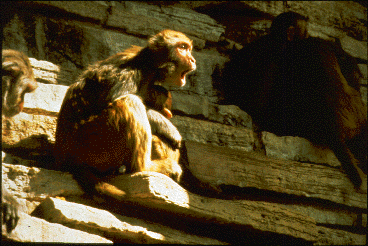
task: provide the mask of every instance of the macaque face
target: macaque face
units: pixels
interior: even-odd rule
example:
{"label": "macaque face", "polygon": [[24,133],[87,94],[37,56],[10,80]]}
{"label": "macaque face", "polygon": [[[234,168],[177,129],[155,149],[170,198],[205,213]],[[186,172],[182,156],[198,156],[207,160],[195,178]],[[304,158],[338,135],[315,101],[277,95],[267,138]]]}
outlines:
{"label": "macaque face", "polygon": [[192,54],[193,45],[191,40],[183,34],[181,33],[170,30],[164,30],[155,36],[150,41],[150,49],[159,54],[163,54],[161,58],[162,58],[159,68],[167,71],[163,80],[163,84],[168,85],[172,85],[180,87],[184,86],[186,83],[186,75],[190,72],[196,69],[196,61]]}
{"label": "macaque face", "polygon": [[24,97],[25,93],[33,92],[37,87],[37,83],[34,79],[33,71],[28,58],[24,53],[18,51],[12,50],[3,50],[2,59],[2,115],[7,117],[11,117],[17,114],[22,111],[24,103]]}
{"label": "macaque face", "polygon": [[175,44],[171,53],[172,59],[172,64],[175,64],[174,68],[170,74],[169,73],[164,83],[174,85],[180,87],[184,86],[186,83],[186,75],[190,72],[196,69],[196,61],[192,54],[192,45],[189,41],[181,41]]}

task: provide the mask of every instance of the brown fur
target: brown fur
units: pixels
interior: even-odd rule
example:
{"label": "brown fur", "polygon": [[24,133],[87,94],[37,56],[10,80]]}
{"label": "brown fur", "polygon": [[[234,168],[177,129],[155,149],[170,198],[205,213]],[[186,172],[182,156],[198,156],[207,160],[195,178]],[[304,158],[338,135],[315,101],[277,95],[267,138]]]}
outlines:
{"label": "brown fur", "polygon": [[2,191],[1,198],[2,196],[1,209],[1,224],[6,226],[7,233],[10,233],[16,226],[19,219],[18,210],[19,205],[14,196],[12,196],[6,188],[3,182],[2,187]]}
{"label": "brown fur", "polygon": [[[21,112],[23,108],[25,93],[32,92],[37,88],[37,84],[34,78],[33,71],[28,57],[24,53],[14,50],[3,50],[2,53],[2,116],[11,117]],[[4,185],[2,183],[1,222],[6,225],[7,232],[10,233],[16,226],[19,219],[18,210],[19,205],[15,198],[11,195]]]}
{"label": "brown fur", "polygon": [[178,182],[180,182],[183,171],[179,164],[180,154],[180,149],[174,149],[154,134],[152,137],[152,151],[151,158],[154,163],[152,171],[163,173]]}
{"label": "brown fur", "polygon": [[148,88],[147,93],[144,99],[144,102],[146,106],[155,110],[159,112],[169,119],[173,116],[171,116],[172,102],[172,96],[170,92],[163,87],[159,85],[153,85]]}
{"label": "brown fur", "polygon": [[180,146],[181,138],[180,134],[174,126],[162,115],[158,113],[148,114],[144,104],[139,96],[145,98],[148,89],[154,82],[158,81],[163,84],[181,86],[185,85],[185,75],[195,69],[195,60],[191,54],[192,46],[191,42],[184,34],[169,30],[165,30],[150,38],[146,48],[134,47],[90,66],[82,73],[77,82],[68,89],[59,114],[56,132],[55,157],[60,168],[72,172],[83,189],[89,193],[112,196],[118,199],[122,198],[120,191],[116,188],[114,193],[106,190],[101,178],[117,171],[120,167],[126,166],[126,173],[145,171],[173,172],[158,160],[151,161],[152,137],[151,130],[165,139],[175,148]]}
{"label": "brown fur", "polygon": [[[153,135],[152,138],[152,146],[151,159],[158,164],[153,165],[158,168],[152,171],[163,173],[172,178],[178,182],[180,181],[183,172],[179,164],[180,154],[180,149],[174,149],[167,143],[166,143],[159,138],[159,136]],[[144,101],[146,105],[158,111],[163,115],[169,119],[172,117],[171,108],[172,110],[172,98],[171,93],[161,86],[153,85],[148,88],[147,96]]]}
{"label": "brown fur", "polygon": [[32,92],[37,88],[37,84],[35,80],[32,68],[28,57],[24,53],[14,50],[3,50],[2,55],[2,115],[5,115],[7,117],[11,117],[17,114],[22,111],[24,102],[24,97],[25,93]]}

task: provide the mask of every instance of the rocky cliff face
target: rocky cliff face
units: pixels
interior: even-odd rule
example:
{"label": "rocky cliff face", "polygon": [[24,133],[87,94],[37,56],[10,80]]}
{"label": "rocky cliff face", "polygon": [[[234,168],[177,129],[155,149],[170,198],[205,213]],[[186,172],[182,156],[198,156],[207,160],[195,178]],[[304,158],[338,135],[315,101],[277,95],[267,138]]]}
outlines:
{"label": "rocky cliff face", "polygon": [[[267,2],[261,1],[223,2],[201,1],[112,2],[98,1],[32,1],[2,3],[3,47],[23,51],[29,56],[39,87],[34,93],[25,96],[25,111],[9,120],[2,120],[2,146],[5,151],[3,161],[3,181],[23,206],[22,218],[14,232],[6,237],[18,241],[42,241],[83,242],[87,239],[96,242],[175,243],[217,244],[255,241],[260,242],[312,242],[316,244],[365,244],[366,214],[366,194],[357,194],[343,172],[339,170],[340,164],[331,150],[315,146],[306,139],[289,136],[277,136],[268,132],[261,133],[267,156],[252,152],[254,144],[251,117],[235,105],[219,105],[220,92],[215,89],[216,77],[231,52],[267,33],[273,18],[287,9],[310,16],[309,34],[329,40],[340,39],[343,49],[360,60],[359,66],[364,76],[360,87],[363,101],[367,103],[367,8],[357,2],[303,1],[287,1],[288,7],[281,1]],[[220,188],[223,192],[219,198],[208,198],[189,193],[171,180],[156,174],[138,174],[127,177],[121,184],[133,187],[131,199],[116,206],[106,203],[96,203],[83,197],[83,193],[70,175],[36,167],[38,162],[48,161],[39,157],[48,155],[48,140],[54,141],[56,119],[67,87],[75,81],[76,76],[88,65],[134,45],[145,46],[146,38],[164,29],[173,29],[183,32],[193,40],[197,69],[187,77],[187,85],[180,89],[172,88],[174,121],[187,143],[191,171],[200,179]],[[28,228],[26,223],[34,225],[38,234]],[[66,201],[54,197],[65,197]]]}

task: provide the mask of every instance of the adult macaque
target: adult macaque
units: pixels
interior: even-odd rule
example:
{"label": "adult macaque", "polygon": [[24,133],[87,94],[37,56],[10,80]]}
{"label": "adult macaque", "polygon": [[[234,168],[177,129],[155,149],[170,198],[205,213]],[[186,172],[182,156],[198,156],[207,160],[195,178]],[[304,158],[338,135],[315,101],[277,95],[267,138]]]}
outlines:
{"label": "adult macaque", "polygon": [[[100,180],[112,172],[116,172],[120,167],[125,166],[127,173],[143,171],[161,171],[160,160],[151,160],[152,132],[158,136],[167,139],[172,148],[179,148],[181,144],[181,137],[179,132],[165,116],[154,110],[149,114],[141,98],[145,98],[148,88],[158,81],[165,85],[183,86],[186,82],[185,75],[196,68],[196,62],[192,55],[192,42],[182,33],[170,30],[165,30],[150,38],[145,48],[135,46],[88,67],[81,75],[76,83],[70,86],[65,96],[58,118],[54,151],[58,166],[71,172],[84,190],[89,193],[111,196],[120,199],[124,196],[125,192]],[[177,176],[174,172],[171,176]],[[151,125],[156,127],[151,129]]]}
{"label": "adult macaque", "polygon": [[[33,91],[37,88],[37,83],[34,79],[33,71],[28,57],[24,53],[14,50],[3,50],[2,53],[2,116],[11,117],[22,111],[24,102],[24,94]],[[1,222],[6,225],[7,232],[10,233],[16,226],[19,219],[18,210],[19,205],[13,196],[9,192],[3,184],[1,194],[2,198],[1,205]]]}
{"label": "adult macaque", "polygon": [[[317,144],[329,146],[334,152],[351,181],[359,191],[366,191],[366,182],[362,182],[365,178],[367,154],[365,147],[367,143],[367,114],[358,89],[358,81],[361,74],[355,60],[334,44],[317,38],[309,38],[306,30],[307,18],[297,13],[287,12],[276,17],[271,26],[271,33],[246,46],[236,54],[226,66],[223,76],[224,80],[222,84],[226,103],[237,105],[251,115],[255,125],[259,127],[259,131],[268,131],[280,135],[288,135],[304,137]],[[346,61],[350,61],[348,67]]]}

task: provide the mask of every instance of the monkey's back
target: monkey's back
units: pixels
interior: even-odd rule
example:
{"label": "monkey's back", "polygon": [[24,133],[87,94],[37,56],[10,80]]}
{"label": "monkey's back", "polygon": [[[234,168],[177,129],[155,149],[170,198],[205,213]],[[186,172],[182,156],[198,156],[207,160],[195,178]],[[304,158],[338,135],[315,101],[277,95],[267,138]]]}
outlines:
{"label": "monkey's back", "polygon": [[[124,120],[121,114],[116,112],[120,107],[108,107],[104,109],[96,114],[92,114],[83,110],[84,102],[82,98],[78,97],[81,84],[77,83],[71,86],[68,90],[65,97],[59,114],[56,132],[56,140],[54,152],[57,162],[60,168],[70,165],[73,167],[73,163],[85,164],[93,168],[102,173],[114,169],[118,168],[122,165],[130,167],[129,163],[132,157],[131,146],[127,144],[130,135],[128,131],[128,121]],[[124,97],[113,102],[113,104],[118,105],[120,100],[124,100]]]}

